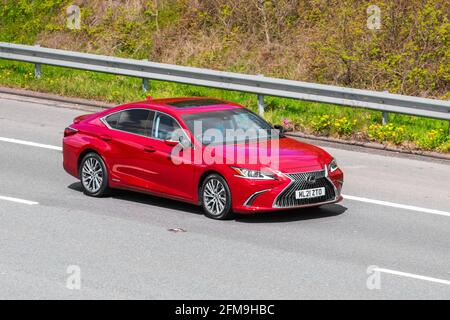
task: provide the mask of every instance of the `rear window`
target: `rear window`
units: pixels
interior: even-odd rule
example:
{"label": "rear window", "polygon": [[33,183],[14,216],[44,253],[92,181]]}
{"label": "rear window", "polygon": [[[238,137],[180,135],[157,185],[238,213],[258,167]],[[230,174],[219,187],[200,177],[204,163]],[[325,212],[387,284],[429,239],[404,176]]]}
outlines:
{"label": "rear window", "polygon": [[129,109],[124,111],[119,112],[106,117],[105,119],[108,124],[111,128],[127,132],[146,136],[150,136],[152,131],[153,123],[154,116],[155,112],[150,110],[142,109]]}
{"label": "rear window", "polygon": [[108,124],[111,128],[117,128],[118,122],[120,118],[120,111],[119,113],[115,113],[106,117],[105,119]]}

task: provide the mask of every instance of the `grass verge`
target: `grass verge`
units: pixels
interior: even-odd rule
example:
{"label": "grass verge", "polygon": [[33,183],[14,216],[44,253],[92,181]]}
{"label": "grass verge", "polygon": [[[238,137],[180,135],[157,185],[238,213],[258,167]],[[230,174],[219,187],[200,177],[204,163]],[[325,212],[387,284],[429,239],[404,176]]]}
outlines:
{"label": "grass verge", "polygon": [[[387,125],[381,125],[382,117],[380,112],[326,104],[271,97],[266,97],[266,107],[265,118],[272,123],[282,123],[288,130],[305,132],[311,134],[363,141],[374,141],[410,149],[429,150],[450,153],[449,122],[410,116],[391,114]],[[254,111],[257,110],[256,96],[252,94],[157,81],[151,81],[150,91],[146,94],[142,89],[140,79],[92,72],[80,71],[48,66],[43,66],[41,79],[34,78],[34,66],[30,64],[0,60],[0,85],[8,87],[26,89],[88,99],[93,99],[116,103],[128,102],[142,99],[151,94],[154,98],[180,96],[208,96],[233,101],[246,106]]]}

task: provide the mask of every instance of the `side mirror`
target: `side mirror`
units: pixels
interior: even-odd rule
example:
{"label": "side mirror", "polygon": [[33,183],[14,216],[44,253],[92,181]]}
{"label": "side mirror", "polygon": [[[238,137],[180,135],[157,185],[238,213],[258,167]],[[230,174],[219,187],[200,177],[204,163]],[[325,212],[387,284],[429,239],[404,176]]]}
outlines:
{"label": "side mirror", "polygon": [[280,133],[280,137],[283,137],[285,132],[285,128],[281,125],[274,125],[274,129],[278,130]]}
{"label": "side mirror", "polygon": [[166,145],[174,147],[175,146],[179,144],[181,142],[174,140],[169,139],[165,140]]}
{"label": "side mirror", "polygon": [[178,137],[178,140],[169,139],[165,140],[165,143],[170,146],[176,146],[179,144],[185,148],[190,148],[192,145],[190,141],[185,135],[182,135]]}

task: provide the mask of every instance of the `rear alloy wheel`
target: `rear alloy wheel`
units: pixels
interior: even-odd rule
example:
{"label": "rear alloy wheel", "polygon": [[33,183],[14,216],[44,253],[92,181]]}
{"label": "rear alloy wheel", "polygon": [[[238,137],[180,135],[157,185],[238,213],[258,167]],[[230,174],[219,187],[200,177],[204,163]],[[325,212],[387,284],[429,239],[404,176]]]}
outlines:
{"label": "rear alloy wheel", "polygon": [[107,194],[109,190],[108,185],[108,173],[105,165],[102,159],[98,154],[94,153],[88,153],[83,159],[80,165],[79,174],[81,181],[85,194],[95,197],[99,197],[103,196]]}
{"label": "rear alloy wheel", "polygon": [[230,219],[233,215],[231,209],[231,193],[227,184],[225,180],[219,175],[215,174],[212,174],[207,177],[203,183],[201,190],[201,195],[202,203],[205,215],[213,219],[217,219],[221,220]]}

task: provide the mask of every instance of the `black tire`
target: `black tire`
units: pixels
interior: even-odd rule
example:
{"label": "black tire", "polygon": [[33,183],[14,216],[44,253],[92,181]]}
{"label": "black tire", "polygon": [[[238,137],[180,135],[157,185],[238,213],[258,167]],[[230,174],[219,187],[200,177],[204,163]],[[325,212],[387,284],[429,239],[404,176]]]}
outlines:
{"label": "black tire", "polygon": [[[210,218],[218,220],[225,220],[233,218],[234,215],[231,209],[231,193],[227,183],[223,177],[217,174],[211,174],[204,180],[200,190],[200,196],[201,202],[205,215]],[[215,184],[217,193],[217,195],[214,195],[211,189]]]}
{"label": "black tire", "polygon": [[[105,164],[102,158],[98,154],[94,152],[90,152],[84,156],[80,164],[79,169],[79,175],[82,187],[85,194],[89,196],[96,197],[102,197],[109,194],[110,190],[108,184],[109,175]],[[92,167],[94,163],[97,174],[94,178],[95,173],[88,173],[82,171],[84,167],[87,171],[90,165]],[[101,182],[100,184],[97,178],[101,178]]]}

